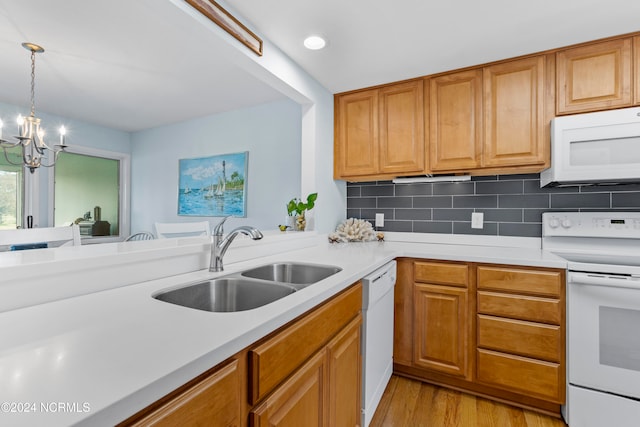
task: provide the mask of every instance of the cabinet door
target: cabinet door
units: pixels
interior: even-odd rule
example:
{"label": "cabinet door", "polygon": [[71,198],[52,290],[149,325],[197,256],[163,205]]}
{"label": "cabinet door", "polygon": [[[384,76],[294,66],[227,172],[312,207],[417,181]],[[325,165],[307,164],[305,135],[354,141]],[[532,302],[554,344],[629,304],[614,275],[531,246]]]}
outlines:
{"label": "cabinet door", "polygon": [[255,404],[270,393],[310,357],[322,348],[353,319],[359,315],[362,305],[362,284],[358,282],[329,301],[278,333],[249,350],[250,376],[250,403]]}
{"label": "cabinet door", "polygon": [[244,399],[240,390],[240,385],[244,375],[239,366],[238,360],[234,360],[225,366],[217,370],[209,376],[170,400],[152,412],[137,421],[132,423],[126,421],[120,425],[168,427],[179,425],[201,425],[225,427],[242,425],[240,413],[241,411],[240,404]]}
{"label": "cabinet door", "polygon": [[634,72],[633,85],[635,89],[635,94],[634,105],[640,105],[640,36],[636,36],[633,41],[634,47],[634,55],[633,53],[634,61]]}
{"label": "cabinet door", "polygon": [[361,394],[362,383],[361,378],[362,367],[361,354],[361,328],[362,319],[359,315],[327,345],[328,396],[328,408],[329,412],[328,425],[333,426],[360,426]]}
{"label": "cabinet door", "polygon": [[468,289],[437,285],[423,284],[416,284],[414,288],[415,303],[414,348],[414,365],[452,375],[467,377],[469,373],[469,321]]}
{"label": "cabinet door", "polygon": [[352,176],[373,175],[379,172],[379,131],[378,127],[379,113],[379,101],[378,90],[368,90],[360,92],[337,96],[335,102],[335,119],[336,123],[334,145],[334,174],[337,179]]}
{"label": "cabinet door", "polygon": [[557,53],[557,114],[564,114],[624,107],[632,105],[632,62],[631,58],[632,48],[632,38],[626,38],[603,42],[561,51]]}
{"label": "cabinet door", "polygon": [[414,281],[413,266],[413,261],[409,259],[399,259],[397,262],[397,280],[394,289],[394,339],[393,358],[395,364],[400,364],[411,367],[413,358],[413,348],[414,304],[413,285]]}
{"label": "cabinet door", "polygon": [[483,70],[484,110],[484,134],[483,167],[498,167],[543,164],[549,151],[549,138],[546,131],[545,108],[545,56],[539,56],[503,63],[487,67]]}
{"label": "cabinet door", "polygon": [[380,173],[415,173],[424,172],[425,164],[424,113],[423,80],[410,82],[388,86],[381,89],[379,93],[380,99]]}
{"label": "cabinet door", "polygon": [[306,363],[279,387],[261,404],[251,411],[250,415],[251,425],[257,427],[300,426],[318,427],[327,425],[325,414],[326,409],[325,376],[325,351],[320,351]]}
{"label": "cabinet door", "polygon": [[430,139],[430,167],[431,171],[465,170],[479,167],[482,135],[482,71],[478,69],[445,75],[430,79]]}

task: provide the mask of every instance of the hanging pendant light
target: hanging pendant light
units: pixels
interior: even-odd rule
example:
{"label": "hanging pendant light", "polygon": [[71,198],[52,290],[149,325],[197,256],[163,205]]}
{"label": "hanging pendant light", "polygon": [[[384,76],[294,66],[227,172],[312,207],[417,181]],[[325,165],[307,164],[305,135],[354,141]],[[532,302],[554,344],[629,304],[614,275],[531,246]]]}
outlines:
{"label": "hanging pendant light", "polygon": [[[35,116],[35,54],[45,52],[41,46],[31,43],[26,42],[21,45],[31,52],[31,106],[30,115],[26,117],[19,115],[17,119],[18,131],[19,135],[14,137],[15,141],[10,141],[2,139],[2,130],[3,124],[0,119],[0,146],[4,152],[5,158],[9,164],[16,165],[21,165],[21,163],[15,163],[9,157],[7,150],[18,146],[22,146],[22,151],[23,165],[33,173],[41,166],[46,167],[50,167],[54,165],[57,159],[58,154],[66,148],[65,139],[66,131],[64,126],[60,127],[59,132],[59,143],[51,147],[45,143],[45,133],[41,125],[41,119]],[[47,150],[53,154],[53,158],[49,158],[50,163],[44,163],[43,160],[46,156]]]}

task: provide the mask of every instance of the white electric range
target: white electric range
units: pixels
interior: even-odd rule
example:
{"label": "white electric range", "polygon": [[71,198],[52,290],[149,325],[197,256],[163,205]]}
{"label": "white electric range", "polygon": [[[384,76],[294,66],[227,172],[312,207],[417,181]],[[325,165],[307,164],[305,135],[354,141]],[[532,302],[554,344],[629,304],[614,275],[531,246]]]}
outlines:
{"label": "white electric range", "polygon": [[564,413],[567,423],[572,427],[638,426],[640,422],[640,212],[554,212],[543,214],[542,248],[567,259],[567,402]]}

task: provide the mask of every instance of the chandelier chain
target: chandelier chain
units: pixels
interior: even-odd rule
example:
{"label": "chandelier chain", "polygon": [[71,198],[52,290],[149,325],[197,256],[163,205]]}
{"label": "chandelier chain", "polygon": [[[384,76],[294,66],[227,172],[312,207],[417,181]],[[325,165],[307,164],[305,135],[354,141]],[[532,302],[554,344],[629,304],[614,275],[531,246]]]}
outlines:
{"label": "chandelier chain", "polygon": [[31,50],[31,114],[30,114],[33,118],[35,115],[35,56],[36,52],[35,50]]}

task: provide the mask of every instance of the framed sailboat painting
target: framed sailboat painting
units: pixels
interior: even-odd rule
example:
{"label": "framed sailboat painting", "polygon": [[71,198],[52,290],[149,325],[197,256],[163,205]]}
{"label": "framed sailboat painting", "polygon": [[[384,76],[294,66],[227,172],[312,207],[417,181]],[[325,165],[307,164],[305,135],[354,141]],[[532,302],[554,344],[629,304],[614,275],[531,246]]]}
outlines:
{"label": "framed sailboat painting", "polygon": [[178,211],[178,215],[191,216],[223,216],[232,215],[238,217],[246,217],[246,198],[248,163],[248,152],[217,155],[208,157],[184,159],[179,159]]}

